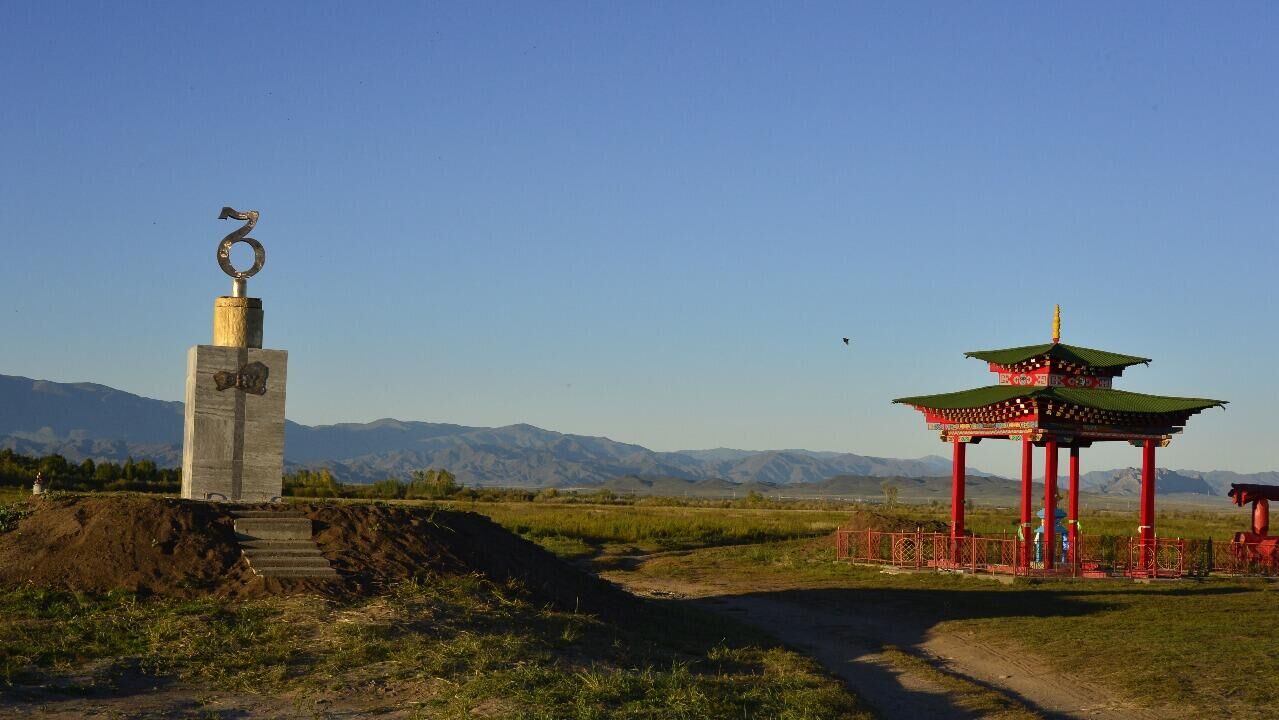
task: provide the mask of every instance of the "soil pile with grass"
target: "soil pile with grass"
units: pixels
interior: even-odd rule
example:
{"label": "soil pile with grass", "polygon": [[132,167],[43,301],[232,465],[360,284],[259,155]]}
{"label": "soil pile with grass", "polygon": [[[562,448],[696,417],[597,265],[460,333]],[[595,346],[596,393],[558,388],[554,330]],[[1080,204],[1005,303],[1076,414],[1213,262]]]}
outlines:
{"label": "soil pile with grass", "polygon": [[[237,506],[134,495],[49,497],[32,499],[11,509],[23,516],[9,532],[0,533],[0,586],[24,586],[101,593],[122,589],[146,595],[252,597],[310,591],[331,596],[374,594],[399,581],[477,573],[500,585],[519,584],[536,599],[564,609],[595,609],[615,603],[623,594],[614,587],[567,564],[550,553],[477,514],[414,507],[361,504],[306,504]],[[300,510],[313,521],[314,540],[341,577],[337,580],[263,578],[253,574],[243,559],[235,536],[233,510]]]}
{"label": "soil pile with grass", "polygon": [[841,527],[845,529],[856,530],[871,530],[881,532],[913,532],[917,530],[927,533],[947,533],[951,530],[947,523],[937,520],[922,520],[905,516],[879,512],[866,509],[857,509],[852,512],[849,518]]}

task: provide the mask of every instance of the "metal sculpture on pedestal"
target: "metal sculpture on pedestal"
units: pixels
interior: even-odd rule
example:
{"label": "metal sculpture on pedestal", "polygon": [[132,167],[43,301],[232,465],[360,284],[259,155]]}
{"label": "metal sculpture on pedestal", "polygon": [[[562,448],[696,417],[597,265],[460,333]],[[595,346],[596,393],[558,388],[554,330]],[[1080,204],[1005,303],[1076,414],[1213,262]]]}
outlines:
{"label": "metal sculpture on pedestal", "polygon": [[[224,206],[218,219],[244,220],[246,224],[226,236],[218,245],[217,260],[222,270],[232,278],[232,294],[215,299],[212,344],[193,346],[188,352],[183,458],[182,494],[184,498],[238,502],[278,501],[282,493],[285,394],[287,351],[263,349],[263,308],[261,299],[248,297],[247,280],[262,270],[266,257],[262,244],[249,236],[259,218],[259,211],[240,212]],[[230,261],[230,249],[240,241],[254,248],[254,264],[247,270],[237,270]]]}

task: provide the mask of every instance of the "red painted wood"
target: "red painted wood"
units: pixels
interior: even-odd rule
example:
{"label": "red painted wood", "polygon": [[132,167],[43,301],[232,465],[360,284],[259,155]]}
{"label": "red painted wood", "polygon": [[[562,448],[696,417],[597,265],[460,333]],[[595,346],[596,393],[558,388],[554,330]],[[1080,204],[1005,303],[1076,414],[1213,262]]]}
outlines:
{"label": "red painted wood", "polygon": [[[954,420],[941,413],[934,412],[924,409],[923,412],[927,423],[948,424],[964,424],[968,421],[962,421]],[[1024,414],[1010,417],[999,421],[1000,423],[1023,422],[1029,422],[1037,420],[1039,417],[1037,410]]]}
{"label": "red painted wood", "polygon": [[1054,534],[1055,526],[1055,498],[1057,487],[1058,455],[1058,446],[1055,439],[1048,439],[1045,445],[1045,485],[1042,557],[1044,569],[1052,569],[1054,565],[1056,547]]}
{"label": "red painted wood", "polygon": [[964,536],[964,518],[966,455],[966,444],[956,440],[953,444],[952,477],[952,560],[957,563],[961,561],[959,539]]}
{"label": "red painted wood", "polygon": [[1141,541],[1140,563],[1143,569],[1149,566],[1149,555],[1152,550],[1151,543],[1155,537],[1154,526],[1155,491],[1155,442],[1151,440],[1144,440],[1143,447],[1140,518],[1139,536]]}
{"label": "red painted wood", "polygon": [[1019,536],[1022,540],[1022,551],[1021,564],[1025,567],[1029,567],[1030,563],[1031,542],[1033,533],[1031,500],[1032,496],[1033,444],[1029,439],[1023,436],[1022,443],[1022,474],[1020,530]]}
{"label": "red painted wood", "polygon": [[1073,445],[1070,449],[1069,462],[1069,491],[1068,511],[1069,557],[1072,567],[1077,565],[1079,506],[1079,447]]}
{"label": "red painted wood", "polygon": [[1269,500],[1262,498],[1253,502],[1252,532],[1257,535],[1264,536],[1268,535],[1269,519]]}

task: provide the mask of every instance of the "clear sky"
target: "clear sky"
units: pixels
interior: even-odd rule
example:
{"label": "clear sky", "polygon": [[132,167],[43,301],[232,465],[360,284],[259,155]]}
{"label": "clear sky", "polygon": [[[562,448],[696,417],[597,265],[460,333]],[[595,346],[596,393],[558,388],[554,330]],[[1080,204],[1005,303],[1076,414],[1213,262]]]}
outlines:
{"label": "clear sky", "polygon": [[[249,287],[266,305],[266,346],[290,350],[289,417],[310,424],[393,418],[485,425],[523,423],[671,449],[725,446],[753,449],[799,447],[907,457],[947,451],[913,410],[889,404],[893,397],[987,385],[992,377],[963,351],[1048,341],[1052,303],[1064,306],[1064,341],[1156,358],[1116,384],[1128,390],[1229,399],[1229,410],[1202,413],[1159,459],[1165,466],[1248,471],[1278,468],[1275,279],[1279,222],[1279,7],[1271,3],[613,3],[54,3],[0,3],[0,373],[101,383],[159,399],[182,399],[186,347],[209,342],[212,299],[230,288],[213,260],[217,241],[239,224],[215,220],[222,205],[259,209],[268,265]],[[993,472],[1016,473],[1016,446],[989,441],[972,450],[969,463]],[[1124,445],[1086,452],[1086,469],[1138,464],[1140,451]]]}

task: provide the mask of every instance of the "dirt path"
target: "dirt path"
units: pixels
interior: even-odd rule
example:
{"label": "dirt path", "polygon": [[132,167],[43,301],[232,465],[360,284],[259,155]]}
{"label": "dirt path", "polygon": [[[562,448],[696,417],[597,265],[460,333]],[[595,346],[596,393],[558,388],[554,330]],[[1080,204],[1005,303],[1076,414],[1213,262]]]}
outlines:
{"label": "dirt path", "polygon": [[247,695],[189,686],[176,685],[145,690],[95,692],[88,696],[67,695],[36,688],[24,688],[0,694],[0,720],[80,720],[84,719],[123,720],[294,720],[301,718],[320,720],[352,720],[374,717],[384,720],[408,720],[424,717],[423,711],[415,704],[401,697],[359,696],[312,697],[257,695]]}
{"label": "dirt path", "polygon": [[1175,715],[1136,707],[1106,689],[1063,674],[1013,649],[998,647],[971,634],[936,628],[933,621],[872,605],[832,608],[777,589],[764,593],[741,594],[714,583],[696,583],[617,572],[607,576],[635,593],[660,599],[683,600],[715,612],[724,613],[767,632],[780,641],[812,657],[842,679],[885,718],[1085,718],[1103,720],[1164,720]]}
{"label": "dirt path", "polygon": [[84,663],[69,674],[53,676],[36,685],[0,686],[0,720],[85,720],[293,720],[307,718],[318,720],[351,720],[374,717],[384,720],[408,720],[424,716],[415,700],[417,687],[412,683],[396,688],[371,688],[363,692],[333,692],[254,694],[222,690],[169,677],[158,677],[140,672],[130,664],[121,669],[109,660]]}

